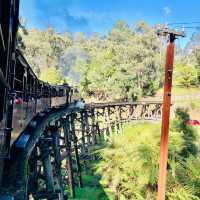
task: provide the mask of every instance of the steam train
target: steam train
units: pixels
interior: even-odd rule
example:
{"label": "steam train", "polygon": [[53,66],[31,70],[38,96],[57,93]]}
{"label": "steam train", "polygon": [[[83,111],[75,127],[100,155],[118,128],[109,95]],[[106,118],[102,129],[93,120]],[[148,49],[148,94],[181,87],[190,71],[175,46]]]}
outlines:
{"label": "steam train", "polygon": [[48,109],[54,106],[60,106],[58,105],[68,104],[78,98],[78,92],[76,88],[71,87],[67,84],[59,85],[51,85],[38,79],[21,52],[17,46],[17,33],[19,26],[19,0],[0,0],[0,157],[6,157],[9,153],[9,147],[12,142],[25,127],[33,116],[37,113],[43,110]]}

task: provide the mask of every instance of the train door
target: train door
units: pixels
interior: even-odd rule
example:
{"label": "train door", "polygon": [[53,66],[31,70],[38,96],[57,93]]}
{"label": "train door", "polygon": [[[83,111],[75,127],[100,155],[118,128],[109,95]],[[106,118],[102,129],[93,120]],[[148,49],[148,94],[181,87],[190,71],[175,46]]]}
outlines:
{"label": "train door", "polygon": [[42,109],[42,96],[43,82],[42,82],[38,80],[37,93],[37,102],[36,109],[36,113],[40,112]]}
{"label": "train door", "polygon": [[21,63],[19,59],[17,59],[16,64],[17,67],[15,73],[14,82],[15,94],[16,92],[13,108],[13,116],[12,125],[13,129],[12,134],[11,141],[14,141],[24,127],[24,100],[23,102],[24,96],[24,76],[26,69],[27,68],[23,65]]}
{"label": "train door", "polygon": [[25,124],[27,124],[31,119],[34,116],[35,112],[35,101],[34,97],[35,95],[34,91],[35,91],[34,87],[35,79],[34,81],[35,77],[33,75],[31,70],[29,69],[28,68],[27,79],[26,96],[26,112],[24,122],[25,120]]}

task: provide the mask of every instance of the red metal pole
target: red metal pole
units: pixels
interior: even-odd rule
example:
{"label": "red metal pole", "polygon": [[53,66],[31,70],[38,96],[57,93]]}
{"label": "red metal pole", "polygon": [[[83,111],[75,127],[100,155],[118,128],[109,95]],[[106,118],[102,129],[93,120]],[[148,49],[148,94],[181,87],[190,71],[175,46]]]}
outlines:
{"label": "red metal pole", "polygon": [[166,59],[165,70],[164,91],[163,103],[162,124],[161,132],[160,151],[160,161],[159,170],[158,187],[158,191],[157,200],[165,200],[166,180],[167,174],[167,170],[168,150],[168,144],[169,126],[170,112],[171,98],[172,78],[173,70],[174,50],[174,42],[175,38],[174,35],[170,35],[170,39],[167,46]]}

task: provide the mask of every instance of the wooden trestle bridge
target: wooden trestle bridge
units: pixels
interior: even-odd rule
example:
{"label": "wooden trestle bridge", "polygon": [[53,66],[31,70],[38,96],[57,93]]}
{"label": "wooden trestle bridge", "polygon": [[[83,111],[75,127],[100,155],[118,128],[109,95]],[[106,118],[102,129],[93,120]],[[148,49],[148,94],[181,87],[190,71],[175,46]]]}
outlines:
{"label": "wooden trestle bridge", "polygon": [[68,199],[64,191],[67,186],[71,192],[71,196],[75,197],[75,187],[85,187],[82,181],[81,172],[82,164],[81,160],[87,159],[91,147],[98,144],[103,140],[109,139],[109,135],[115,132],[119,134],[122,133],[123,123],[136,120],[160,120],[162,113],[162,103],[158,102],[112,103],[86,104],[81,101],[77,101],[66,106],[55,107],[39,113],[33,118],[25,129],[11,147],[10,159],[5,164],[5,169],[3,176],[1,191],[6,199],[13,197],[18,200],[26,199],[30,199],[30,196],[35,199]]}

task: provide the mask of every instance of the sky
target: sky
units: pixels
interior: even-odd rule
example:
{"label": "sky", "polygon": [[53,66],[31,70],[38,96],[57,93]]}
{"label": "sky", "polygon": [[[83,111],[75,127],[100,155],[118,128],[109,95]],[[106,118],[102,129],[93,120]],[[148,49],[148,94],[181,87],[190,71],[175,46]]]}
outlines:
{"label": "sky", "polygon": [[[200,0],[128,0],[21,0],[20,16],[25,20],[28,28],[35,28],[44,29],[49,26],[53,26],[58,32],[68,31],[73,33],[78,32],[84,32],[87,36],[95,32],[105,35],[110,30],[117,20],[124,20],[132,27],[138,20],[143,20],[152,25],[160,23],[161,24],[168,22],[187,22],[200,21]],[[188,37],[183,40],[186,42],[194,30],[193,29],[186,32]]]}

